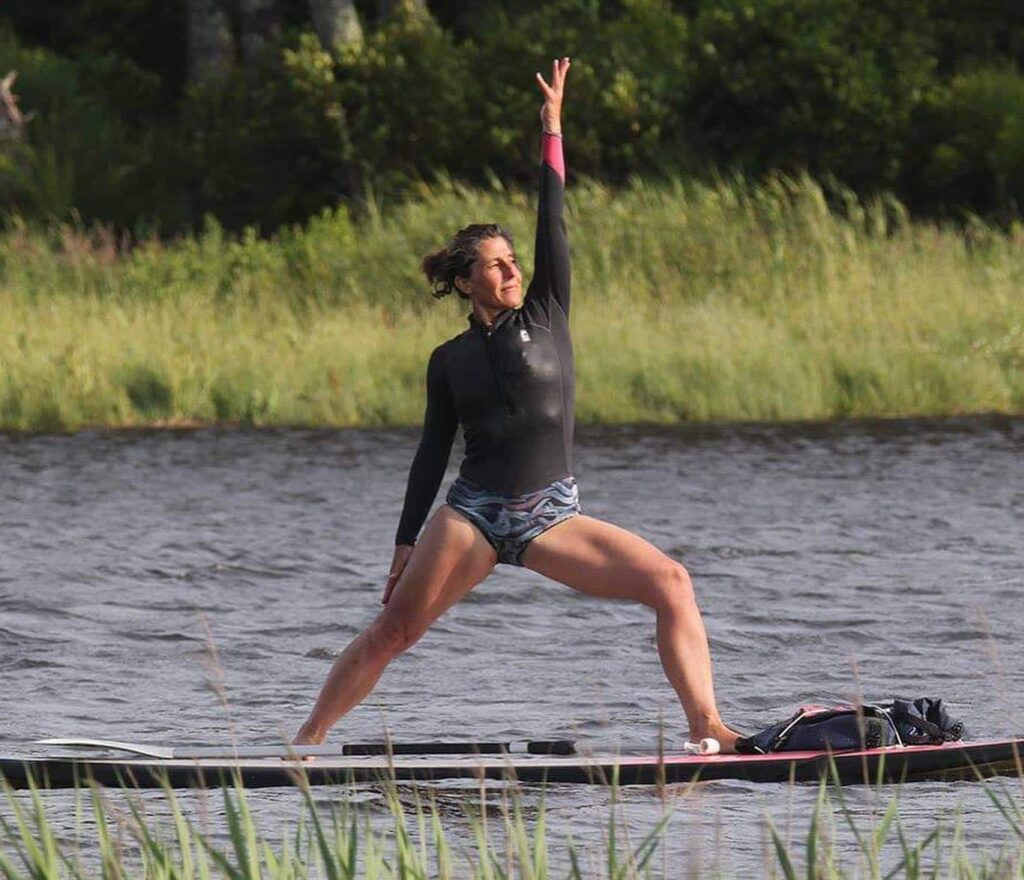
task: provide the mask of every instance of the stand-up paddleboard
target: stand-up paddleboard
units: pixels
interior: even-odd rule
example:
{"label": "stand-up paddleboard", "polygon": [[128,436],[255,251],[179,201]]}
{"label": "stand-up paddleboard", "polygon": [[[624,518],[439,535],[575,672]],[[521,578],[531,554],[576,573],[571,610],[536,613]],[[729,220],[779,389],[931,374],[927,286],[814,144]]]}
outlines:
{"label": "stand-up paddleboard", "polygon": [[[240,781],[249,788],[291,785],[304,780],[309,786],[383,781],[432,781],[464,778],[553,783],[644,785],[730,779],[761,783],[802,782],[829,778],[845,784],[976,778],[998,775],[1023,775],[1024,736],[1009,739],[884,748],[832,753],[817,751],[746,755],[681,754],[631,751],[621,754],[582,751],[573,754],[534,753],[529,746],[513,751],[510,744],[458,743],[410,744],[360,744],[361,754],[346,753],[344,746],[289,747],[267,746],[232,748],[149,746],[101,741],[87,746],[93,753],[0,758],[0,774],[11,787],[65,788],[92,781],[103,785],[151,788],[167,785],[176,788],[216,786]],[[486,754],[487,745],[506,746]],[[367,754],[371,746],[385,753]],[[129,752],[118,757],[108,754],[112,751]],[[408,748],[419,748],[421,753],[409,754]]]}

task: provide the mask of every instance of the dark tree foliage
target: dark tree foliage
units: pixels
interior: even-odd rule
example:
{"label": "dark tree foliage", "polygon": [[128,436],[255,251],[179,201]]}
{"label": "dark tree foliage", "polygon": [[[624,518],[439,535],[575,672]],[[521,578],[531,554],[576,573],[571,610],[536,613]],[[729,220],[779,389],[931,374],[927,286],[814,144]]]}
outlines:
{"label": "dark tree foliage", "polygon": [[1020,69],[1024,69],[1024,3],[1017,0],[934,0],[929,5],[936,41],[935,50],[939,73],[945,78],[962,72],[966,69],[1001,62],[1012,62]]}
{"label": "dark tree foliage", "polygon": [[309,35],[282,53],[267,53],[254,64],[240,68],[228,76],[192,90],[182,116],[191,160],[194,221],[211,212],[231,229],[253,224],[268,232],[281,225],[303,221],[323,207],[353,196],[352,155],[331,58]]}
{"label": "dark tree foliage", "polygon": [[689,118],[698,131],[699,145],[713,160],[739,165],[756,173],[775,168],[836,175],[858,189],[892,186],[900,173],[910,116],[932,80],[934,65],[927,0],[725,0],[705,6],[694,22],[693,44],[699,62],[689,108]]}
{"label": "dark tree foliage", "polygon": [[402,187],[403,179],[431,179],[441,168],[457,176],[470,176],[476,163],[479,120],[473,110],[476,97],[473,75],[465,52],[459,49],[449,33],[430,20],[400,16],[388,22],[367,40],[361,51],[344,54],[337,64],[338,82],[348,130],[354,146],[354,154],[364,185],[386,194]]}
{"label": "dark tree foliage", "polygon": [[[22,108],[36,113],[24,144],[0,150],[0,209],[44,218],[102,220],[130,227],[152,222],[172,233],[212,212],[231,228],[252,224],[267,232],[339,201],[400,197],[421,181],[446,176],[472,182],[530,180],[536,162],[538,97],[531,76],[560,54],[575,58],[566,121],[574,172],[617,183],[633,176],[700,174],[724,165],[756,175],[782,169],[836,178],[862,192],[892,189],[916,210],[955,217],[971,211],[1004,219],[1015,217],[1024,196],[1024,6],[1019,0],[579,0],[430,0],[430,18],[403,15],[398,1],[356,0],[366,40],[331,54],[315,38],[307,0],[276,0],[263,49],[199,87],[187,87],[186,0],[78,0],[72,3],[6,0],[0,6],[0,66],[19,69]],[[221,0],[241,44],[243,0]]]}
{"label": "dark tree foliage", "polygon": [[957,215],[966,212],[980,213],[1004,222],[1018,216],[1024,204],[1024,79],[1014,66],[1005,65],[981,67],[955,76],[947,85],[932,92],[916,114],[909,151],[919,159],[907,167],[901,189],[919,209],[935,214]]}
{"label": "dark tree foliage", "polygon": [[[58,54],[78,59],[105,57],[110,69],[119,71],[96,84],[112,91],[116,100],[128,102],[134,112],[143,112],[154,117],[173,115],[186,82],[185,0],[76,0],[69,2],[30,0],[3,0],[0,15],[25,44],[45,47]],[[133,69],[149,75],[146,81],[156,83],[155,94],[143,104],[132,100]]]}

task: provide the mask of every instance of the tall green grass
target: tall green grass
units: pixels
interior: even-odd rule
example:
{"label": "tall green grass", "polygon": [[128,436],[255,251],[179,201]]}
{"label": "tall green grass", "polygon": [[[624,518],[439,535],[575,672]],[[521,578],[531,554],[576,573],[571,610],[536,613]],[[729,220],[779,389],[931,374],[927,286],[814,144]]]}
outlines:
{"label": "tall green grass", "polygon": [[[220,798],[220,827],[209,830],[209,814],[197,824],[171,788],[164,788],[164,818],[150,816],[136,791],[113,792],[96,787],[75,789],[75,835],[59,835],[44,793],[33,788],[26,798],[5,790],[8,817],[0,810],[0,877],[9,880],[101,877],[105,880],[143,877],[164,880],[265,880],[387,878],[417,880],[458,878],[544,880],[555,875],[549,867],[545,809],[527,810],[516,793],[507,793],[497,805],[465,795],[462,819],[469,824],[473,847],[456,851],[443,828],[446,818],[430,790],[385,788],[388,814],[385,822],[375,821],[366,808],[342,800],[319,804],[308,787],[301,787],[293,826],[276,830],[272,839],[258,828],[244,787],[239,783],[210,796]],[[659,822],[634,845],[622,831],[613,803],[604,853],[582,853],[568,841],[569,878],[590,877],[589,866],[602,863],[610,880],[648,877],[666,822]]]}
{"label": "tall green grass", "polygon": [[[572,187],[568,210],[574,262],[573,329],[577,352],[579,420],[586,422],[676,422],[716,420],[785,420],[1024,411],[1024,229],[1002,234],[977,222],[959,230],[910,221],[900,205],[886,198],[865,202],[807,179],[778,178],[756,186],[734,178],[710,184],[637,182],[622,192],[586,183]],[[497,219],[519,233],[519,251],[532,264],[533,194],[501,189],[471,190],[443,182],[402,205],[376,207],[357,223],[338,209],[267,241],[250,234],[231,240],[212,222],[200,234],[171,243],[127,243],[102,230],[12,228],[0,238],[0,428],[57,432],[81,427],[224,422],[264,425],[387,425],[417,423],[421,415],[424,366],[431,348],[464,328],[466,303],[433,301],[417,270],[418,258],[466,222]]]}
{"label": "tall green grass", "polygon": [[[453,843],[444,825],[452,820],[452,805],[441,808],[430,789],[386,786],[387,817],[372,817],[368,808],[342,799],[315,800],[309,787],[300,787],[292,823],[269,834],[257,825],[245,788],[239,784],[208,795],[214,802],[195,810],[167,787],[157,810],[133,792],[81,787],[74,792],[74,829],[68,832],[66,818],[37,790],[19,794],[6,789],[0,816],[0,876],[6,880],[81,878],[167,880],[310,880],[317,877],[332,880],[414,880],[466,878],[477,880],[546,880],[557,877],[570,880],[699,877],[701,872],[660,857],[672,820],[673,796],[687,809],[690,786],[674,787],[668,792],[666,815],[638,837],[617,810],[617,791],[612,787],[608,822],[601,851],[577,847],[569,837],[551,854],[544,802],[528,810],[514,788],[496,805],[465,792],[460,820],[469,826],[469,847]],[[1024,877],[1024,816],[1019,797],[1007,786],[987,788],[990,800],[1007,823],[1007,842],[995,854],[969,850],[960,818],[945,825],[940,821],[920,839],[912,839],[899,820],[899,790],[888,797],[880,811],[866,819],[848,807],[841,788],[822,782],[806,831],[784,835],[766,818],[771,850],[755,876],[816,880],[859,878],[866,880],[1006,880]],[[839,845],[842,831],[853,845]]]}

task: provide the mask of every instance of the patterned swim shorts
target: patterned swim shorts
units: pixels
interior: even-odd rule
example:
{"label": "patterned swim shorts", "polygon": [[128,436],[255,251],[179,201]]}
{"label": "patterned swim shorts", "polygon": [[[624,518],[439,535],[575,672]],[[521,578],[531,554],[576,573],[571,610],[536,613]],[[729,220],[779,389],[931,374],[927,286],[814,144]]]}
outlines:
{"label": "patterned swim shorts", "polygon": [[446,503],[471,521],[481,532],[497,553],[499,563],[522,566],[522,556],[531,541],[549,528],[581,512],[576,482],[573,477],[563,478],[541,489],[519,496],[502,495],[482,487],[460,476],[452,485],[446,497]]}

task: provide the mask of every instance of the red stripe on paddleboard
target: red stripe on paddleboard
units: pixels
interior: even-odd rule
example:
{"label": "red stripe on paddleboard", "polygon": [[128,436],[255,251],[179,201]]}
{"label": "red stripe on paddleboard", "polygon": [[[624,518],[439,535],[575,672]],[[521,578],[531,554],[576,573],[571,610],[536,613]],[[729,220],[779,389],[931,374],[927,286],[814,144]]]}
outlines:
{"label": "red stripe on paddleboard", "polygon": [[[675,755],[666,754],[663,759],[666,764],[692,764],[733,763],[740,764],[748,762],[760,763],[774,761],[784,762],[817,759],[831,755],[845,758],[862,756],[867,757],[875,757],[890,754],[934,753],[948,751],[968,751],[978,748],[1004,746],[1015,742],[1002,739],[984,741],[956,742],[928,745],[891,746],[882,748],[859,750],[845,750],[830,752],[823,750],[784,751],[762,754]],[[659,762],[657,757],[639,759],[624,755],[621,762],[630,764]],[[1024,749],[1024,741],[1018,744]]]}

